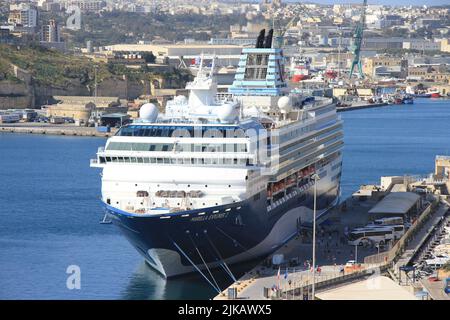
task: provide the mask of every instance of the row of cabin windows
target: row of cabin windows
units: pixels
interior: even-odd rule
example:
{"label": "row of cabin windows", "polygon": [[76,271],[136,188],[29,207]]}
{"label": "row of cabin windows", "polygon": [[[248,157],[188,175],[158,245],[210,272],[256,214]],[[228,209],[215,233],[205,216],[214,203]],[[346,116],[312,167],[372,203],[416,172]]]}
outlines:
{"label": "row of cabin windows", "polygon": [[110,142],[106,149],[109,150],[132,151],[167,151],[190,152],[247,152],[247,146],[245,143],[239,144],[185,144],[163,143],[139,143],[117,142]]}
{"label": "row of cabin windows", "polygon": [[120,128],[116,135],[119,136],[129,136],[152,137],[202,137],[221,138],[246,137],[245,132],[243,129],[236,127],[221,127],[199,126],[195,127],[191,126],[187,127],[175,126],[142,126],[131,125]]}
{"label": "row of cabin windows", "polygon": [[338,173],[338,174],[332,177],[331,180],[334,181],[339,180],[341,176],[341,173]]}
{"label": "row of cabin windows", "polygon": [[[313,138],[308,138],[295,141],[288,144],[284,147],[284,152],[289,152],[298,148],[302,146],[322,139],[323,138],[339,131],[342,129],[340,125],[338,127],[331,129],[324,130],[321,134],[311,137]],[[299,129],[295,130],[296,134],[298,134],[298,130]]]}
{"label": "row of cabin windows", "polygon": [[334,110],[335,110],[335,106],[333,105],[328,107],[327,107],[319,109],[320,110],[315,111],[315,116],[318,116],[322,114],[330,112]]}
{"label": "row of cabin windows", "polygon": [[303,134],[307,132],[309,132],[313,129],[313,125],[307,125],[307,126],[299,128],[280,136],[279,141],[280,139],[280,143],[283,143],[294,138],[295,137],[301,136]]}
{"label": "row of cabin windows", "polygon": [[340,162],[332,166],[331,170],[333,171],[339,168],[342,164],[342,162]]}
{"label": "row of cabin windows", "polygon": [[111,162],[116,163],[129,163],[150,164],[182,164],[205,165],[253,165],[252,161],[248,159],[237,159],[235,158],[231,159],[221,158],[215,159],[193,158],[167,158],[139,157],[99,157],[99,162],[103,164]]}

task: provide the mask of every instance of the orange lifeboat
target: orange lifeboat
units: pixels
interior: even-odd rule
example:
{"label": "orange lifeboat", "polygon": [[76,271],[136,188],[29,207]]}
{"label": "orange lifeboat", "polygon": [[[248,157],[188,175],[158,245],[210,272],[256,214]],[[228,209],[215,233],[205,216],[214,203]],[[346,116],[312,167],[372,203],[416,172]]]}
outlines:
{"label": "orange lifeboat", "polygon": [[292,82],[299,82],[305,80],[309,78],[309,76],[304,74],[294,74],[291,79]]}

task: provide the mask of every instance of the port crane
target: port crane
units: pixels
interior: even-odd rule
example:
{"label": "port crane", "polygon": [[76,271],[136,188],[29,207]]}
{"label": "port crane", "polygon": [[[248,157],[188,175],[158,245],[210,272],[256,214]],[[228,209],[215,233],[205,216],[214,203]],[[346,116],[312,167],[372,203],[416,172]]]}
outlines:
{"label": "port crane", "polygon": [[[297,16],[294,16],[288,23],[286,26],[282,27],[280,27],[277,31],[277,35],[275,36],[276,40],[275,42],[278,48],[280,48],[285,44],[284,41],[284,36],[288,29],[292,27],[296,21],[297,20]],[[273,19],[273,23],[274,29],[275,31],[275,19]]]}
{"label": "port crane", "polygon": [[362,9],[359,21],[355,29],[353,39],[354,37],[354,42],[352,50],[353,55],[353,59],[350,70],[349,79],[351,79],[354,71],[356,65],[358,68],[358,75],[360,79],[364,79],[364,75],[362,70],[362,66],[360,54],[363,37],[363,32],[365,24],[366,16],[367,0],[363,1]]}

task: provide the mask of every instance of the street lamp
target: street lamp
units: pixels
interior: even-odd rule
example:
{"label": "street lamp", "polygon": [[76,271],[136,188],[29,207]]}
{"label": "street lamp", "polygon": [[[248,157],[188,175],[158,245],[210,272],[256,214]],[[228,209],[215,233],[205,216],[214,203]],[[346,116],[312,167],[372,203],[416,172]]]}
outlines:
{"label": "street lamp", "polygon": [[315,245],[316,241],[316,219],[317,199],[317,181],[321,179],[320,178],[316,173],[314,174],[310,177],[314,180],[314,195],[313,216],[313,247],[312,258],[313,270],[312,291],[312,298],[314,301],[315,293],[315,273],[316,267],[315,269],[316,263]]}

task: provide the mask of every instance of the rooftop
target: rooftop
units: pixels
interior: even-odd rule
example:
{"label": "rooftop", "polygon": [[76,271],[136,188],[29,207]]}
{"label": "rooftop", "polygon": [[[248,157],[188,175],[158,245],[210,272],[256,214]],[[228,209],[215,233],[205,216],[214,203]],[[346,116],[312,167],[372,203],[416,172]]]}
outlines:
{"label": "rooftop", "polygon": [[398,214],[402,215],[407,213],[417,202],[421,196],[411,192],[391,192],[373,207],[369,212],[369,214]]}

